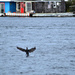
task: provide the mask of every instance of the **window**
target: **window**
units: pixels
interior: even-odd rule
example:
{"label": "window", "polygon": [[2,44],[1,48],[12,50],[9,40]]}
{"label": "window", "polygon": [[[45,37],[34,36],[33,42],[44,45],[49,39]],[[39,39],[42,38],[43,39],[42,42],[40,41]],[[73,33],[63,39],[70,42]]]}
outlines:
{"label": "window", "polygon": [[4,3],[0,3],[0,13],[4,13]]}
{"label": "window", "polygon": [[32,3],[31,2],[27,2],[27,11],[31,11],[32,9]]}

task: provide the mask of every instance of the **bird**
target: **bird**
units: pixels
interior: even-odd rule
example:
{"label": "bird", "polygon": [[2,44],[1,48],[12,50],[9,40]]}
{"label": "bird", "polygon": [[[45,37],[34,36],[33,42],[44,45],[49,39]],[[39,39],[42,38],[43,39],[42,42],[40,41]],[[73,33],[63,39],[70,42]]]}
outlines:
{"label": "bird", "polygon": [[30,56],[29,55],[29,53],[33,52],[36,48],[36,47],[30,49],[29,50],[27,46],[26,49],[25,49],[18,47],[16,48],[24,52],[26,52],[26,57]]}

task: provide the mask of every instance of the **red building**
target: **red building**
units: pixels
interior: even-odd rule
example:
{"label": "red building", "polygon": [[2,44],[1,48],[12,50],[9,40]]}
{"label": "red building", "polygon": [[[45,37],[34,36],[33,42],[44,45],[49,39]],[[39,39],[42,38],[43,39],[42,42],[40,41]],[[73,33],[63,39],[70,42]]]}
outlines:
{"label": "red building", "polygon": [[32,3],[30,2],[16,2],[16,12],[20,13],[24,13],[29,12],[32,10]]}

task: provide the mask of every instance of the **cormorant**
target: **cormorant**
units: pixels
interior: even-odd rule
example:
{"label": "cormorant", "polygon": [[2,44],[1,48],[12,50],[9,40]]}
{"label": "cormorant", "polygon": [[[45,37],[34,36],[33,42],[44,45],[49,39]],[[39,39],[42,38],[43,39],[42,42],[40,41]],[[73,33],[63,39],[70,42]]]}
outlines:
{"label": "cormorant", "polygon": [[26,57],[30,56],[29,55],[29,53],[33,52],[36,48],[36,47],[30,49],[29,50],[27,46],[26,49],[25,49],[18,47],[16,48],[22,51],[27,53],[26,54],[27,56]]}

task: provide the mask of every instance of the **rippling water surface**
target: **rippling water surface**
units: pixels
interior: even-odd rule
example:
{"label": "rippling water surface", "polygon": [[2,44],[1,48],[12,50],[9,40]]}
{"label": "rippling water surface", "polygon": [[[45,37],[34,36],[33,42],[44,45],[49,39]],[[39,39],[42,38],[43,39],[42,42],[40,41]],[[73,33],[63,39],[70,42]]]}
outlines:
{"label": "rippling water surface", "polygon": [[[54,17],[41,17],[33,18],[15,17],[0,17],[0,75],[75,75],[75,18],[73,17],[60,17],[62,18]],[[27,58],[26,59],[26,54],[20,51],[15,47],[18,46],[23,48],[27,48],[25,47],[31,48],[35,46],[36,46],[36,50],[32,53],[29,54],[31,55]]]}

